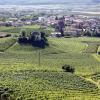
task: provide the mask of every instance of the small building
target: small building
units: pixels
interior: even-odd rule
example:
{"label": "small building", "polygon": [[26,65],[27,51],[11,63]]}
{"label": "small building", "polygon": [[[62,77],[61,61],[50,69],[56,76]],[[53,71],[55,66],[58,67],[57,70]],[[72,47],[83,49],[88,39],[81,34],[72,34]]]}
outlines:
{"label": "small building", "polygon": [[63,35],[59,32],[53,32],[53,34],[52,32],[50,36],[53,37],[61,37]]}
{"label": "small building", "polygon": [[81,36],[81,31],[75,30],[73,31],[72,29],[71,31],[67,31],[63,34],[66,36],[70,36],[77,37]]}
{"label": "small building", "polygon": [[45,17],[39,17],[38,20],[40,22],[44,22],[45,21]]}

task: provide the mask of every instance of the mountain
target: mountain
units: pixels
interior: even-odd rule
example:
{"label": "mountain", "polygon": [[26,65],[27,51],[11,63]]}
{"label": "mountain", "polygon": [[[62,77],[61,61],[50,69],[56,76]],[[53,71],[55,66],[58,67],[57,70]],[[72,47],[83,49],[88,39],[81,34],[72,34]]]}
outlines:
{"label": "mountain", "polygon": [[54,2],[54,4],[58,3],[56,4],[67,3],[100,3],[100,0],[0,0],[0,5],[28,5],[32,4],[30,5],[35,4],[53,4]]}

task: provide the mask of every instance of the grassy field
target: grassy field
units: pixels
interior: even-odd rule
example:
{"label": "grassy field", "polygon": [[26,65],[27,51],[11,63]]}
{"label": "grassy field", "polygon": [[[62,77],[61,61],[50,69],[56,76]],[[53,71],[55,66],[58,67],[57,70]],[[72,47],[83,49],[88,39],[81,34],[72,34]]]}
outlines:
{"label": "grassy field", "polygon": [[52,32],[54,31],[54,29],[49,27],[45,29],[43,28],[41,27],[43,26],[37,25],[32,25],[30,26],[15,27],[3,27],[5,26],[1,27],[0,28],[0,32],[4,32],[11,33],[13,35],[19,35],[19,34],[22,29],[26,30],[27,34],[29,34],[34,31],[38,31],[39,32],[44,31],[45,32],[47,36]]}
{"label": "grassy field", "polygon": [[[0,39],[0,51],[4,50],[4,52],[0,52],[0,95],[2,98],[2,95],[6,95],[10,98],[7,100],[100,100],[100,82],[99,84],[100,76],[100,62],[95,58],[98,57],[96,58],[100,57],[94,51],[92,54],[91,50],[95,50],[96,49],[94,45],[95,45],[99,44],[100,40],[99,38],[89,38],[85,37],[75,38],[48,38],[50,46],[48,48],[44,49],[35,48],[29,45],[19,45],[16,41],[16,39],[10,38],[4,38]],[[72,65],[75,69],[75,74],[68,73],[63,71],[61,66],[65,64]],[[93,48],[92,45],[88,46],[88,43],[94,43]],[[40,64],[39,61],[39,52],[40,54]],[[9,89],[13,90],[13,92],[9,91]],[[1,91],[3,90],[4,92]]]}

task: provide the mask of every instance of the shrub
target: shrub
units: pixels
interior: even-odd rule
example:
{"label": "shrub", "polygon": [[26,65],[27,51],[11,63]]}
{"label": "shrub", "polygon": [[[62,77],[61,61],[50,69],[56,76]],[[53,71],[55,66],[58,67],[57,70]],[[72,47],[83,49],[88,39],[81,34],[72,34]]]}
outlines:
{"label": "shrub", "polygon": [[18,39],[18,43],[22,44],[26,44],[27,42],[26,31],[25,30],[21,30],[20,35]]}
{"label": "shrub", "polygon": [[26,44],[27,42],[27,38],[25,37],[19,37],[18,39],[18,43],[22,44]]}
{"label": "shrub", "polygon": [[74,73],[75,72],[75,68],[71,67],[73,66],[68,65],[64,65],[63,64],[62,69],[66,72]]}
{"label": "shrub", "polygon": [[0,91],[0,100],[12,100],[11,97],[12,99],[12,94],[15,92],[11,89],[7,88],[2,88],[1,86]]}
{"label": "shrub", "polygon": [[1,100],[10,100],[10,94],[9,93],[5,93],[1,95]]}

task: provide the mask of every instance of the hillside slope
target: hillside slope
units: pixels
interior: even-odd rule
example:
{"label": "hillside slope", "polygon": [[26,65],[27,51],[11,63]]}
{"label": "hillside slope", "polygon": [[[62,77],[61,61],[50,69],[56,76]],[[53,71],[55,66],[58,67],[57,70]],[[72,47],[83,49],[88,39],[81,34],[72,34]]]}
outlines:
{"label": "hillside slope", "polygon": [[[82,37],[80,38],[48,38],[50,45],[49,47],[45,49],[41,49],[33,47],[29,45],[21,45],[17,43],[16,43],[9,48],[4,52],[0,54],[0,88],[0,92],[2,95],[2,87],[5,91],[10,89],[14,91],[13,93],[10,92],[11,97],[15,98],[9,100],[13,100],[24,100],[100,100],[100,93],[97,84],[93,84],[96,83],[89,80],[90,79],[86,80],[84,76],[92,75],[95,73],[100,70],[100,63],[89,53],[83,53],[86,47],[86,44],[81,41],[100,41],[100,39],[98,38],[90,38]],[[72,65],[75,69],[75,74],[68,73],[63,71],[61,66],[65,64]],[[9,38],[4,38],[6,39],[0,39],[0,48],[2,49],[3,45],[10,43]],[[40,65],[39,62],[39,51],[40,53]],[[96,78],[92,78],[94,82]],[[7,41],[9,42],[4,42]]]}

